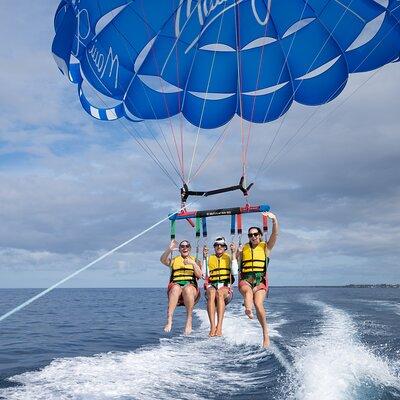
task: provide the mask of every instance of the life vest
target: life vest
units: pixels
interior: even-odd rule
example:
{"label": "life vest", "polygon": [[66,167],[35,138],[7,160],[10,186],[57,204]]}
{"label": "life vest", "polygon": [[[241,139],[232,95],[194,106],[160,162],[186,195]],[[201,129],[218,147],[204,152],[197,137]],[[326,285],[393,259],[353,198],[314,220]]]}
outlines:
{"label": "life vest", "polygon": [[242,254],[241,265],[241,272],[244,273],[255,272],[259,272],[266,273],[267,268],[269,261],[269,257],[266,255],[270,253],[267,248],[265,242],[261,242],[254,248],[251,247],[249,243],[246,243],[243,248]]}
{"label": "life vest", "polygon": [[[177,256],[172,259],[171,265],[171,273],[170,282],[183,281],[189,281],[196,282],[196,279],[193,265],[189,264],[184,264],[184,258],[181,256]],[[195,260],[195,257],[189,256],[193,260]]]}
{"label": "life vest", "polygon": [[208,261],[209,281],[212,282],[228,280],[230,279],[231,269],[231,257],[225,253],[218,257],[214,254],[210,256]]}

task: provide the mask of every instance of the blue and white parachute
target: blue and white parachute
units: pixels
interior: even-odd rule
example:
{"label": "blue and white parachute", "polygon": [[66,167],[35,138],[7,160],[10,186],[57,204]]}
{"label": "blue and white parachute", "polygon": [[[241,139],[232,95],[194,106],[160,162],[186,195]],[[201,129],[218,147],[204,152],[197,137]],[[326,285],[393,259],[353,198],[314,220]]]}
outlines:
{"label": "blue and white parachute", "polygon": [[[203,128],[214,128],[224,125],[237,114],[245,120],[260,123],[276,120],[286,112],[294,101],[307,105],[319,105],[334,99],[345,87],[349,73],[373,70],[383,65],[398,60],[400,52],[400,2],[395,0],[113,0],[63,0],[57,10],[55,18],[55,35],[52,50],[60,70],[79,86],[80,99],[85,110],[98,119],[109,120],[125,117],[134,120],[164,119],[181,113],[193,125]],[[117,101],[118,105],[111,108],[101,108],[90,103],[82,88],[82,81],[89,83],[96,91]]]}

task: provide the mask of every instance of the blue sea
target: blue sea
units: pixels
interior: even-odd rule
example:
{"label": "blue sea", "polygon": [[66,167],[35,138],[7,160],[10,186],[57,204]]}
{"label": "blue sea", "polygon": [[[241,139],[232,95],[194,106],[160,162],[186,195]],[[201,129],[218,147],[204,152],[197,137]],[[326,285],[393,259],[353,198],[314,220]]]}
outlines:
{"label": "blue sea", "polygon": [[[226,312],[223,338],[208,338],[208,321],[203,298],[195,310],[193,335],[183,337],[184,309],[177,309],[173,331],[169,334],[162,333],[166,311],[166,294],[164,289],[58,289],[0,323],[0,399],[41,400],[216,399],[297,399],[301,400],[400,399],[400,289],[364,288],[319,288],[273,287],[266,303],[271,332],[271,347],[265,350],[260,347],[262,337],[258,323],[244,316],[241,298],[237,291]],[[39,290],[4,289],[0,291],[0,315],[39,292]]]}

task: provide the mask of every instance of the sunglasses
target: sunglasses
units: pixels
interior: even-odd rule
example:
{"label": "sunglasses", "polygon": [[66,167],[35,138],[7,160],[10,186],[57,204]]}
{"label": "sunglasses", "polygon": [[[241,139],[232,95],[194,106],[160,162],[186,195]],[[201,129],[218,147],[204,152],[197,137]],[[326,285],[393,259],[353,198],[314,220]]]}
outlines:
{"label": "sunglasses", "polygon": [[249,233],[248,236],[250,238],[254,237],[258,237],[259,235],[258,231],[257,233]]}
{"label": "sunglasses", "polygon": [[180,245],[180,248],[185,249],[185,248],[189,248],[192,246],[188,245]]}
{"label": "sunglasses", "polygon": [[214,247],[226,247],[222,244],[214,244]]}

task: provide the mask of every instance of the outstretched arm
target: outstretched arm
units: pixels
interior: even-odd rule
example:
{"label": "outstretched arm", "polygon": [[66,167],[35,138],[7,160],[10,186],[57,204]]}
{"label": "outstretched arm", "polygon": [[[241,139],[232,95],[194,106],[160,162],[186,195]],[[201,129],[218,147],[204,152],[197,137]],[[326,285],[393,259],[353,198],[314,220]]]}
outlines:
{"label": "outstretched arm", "polygon": [[272,250],[276,242],[279,231],[279,226],[278,221],[276,215],[271,212],[264,212],[263,215],[266,216],[272,220],[272,231],[270,236],[267,242],[267,246],[268,250]]}
{"label": "outstretched arm", "polygon": [[169,267],[171,262],[171,258],[170,256],[173,250],[176,249],[178,244],[176,240],[172,240],[168,247],[167,248],[162,254],[160,258],[161,263]]}

